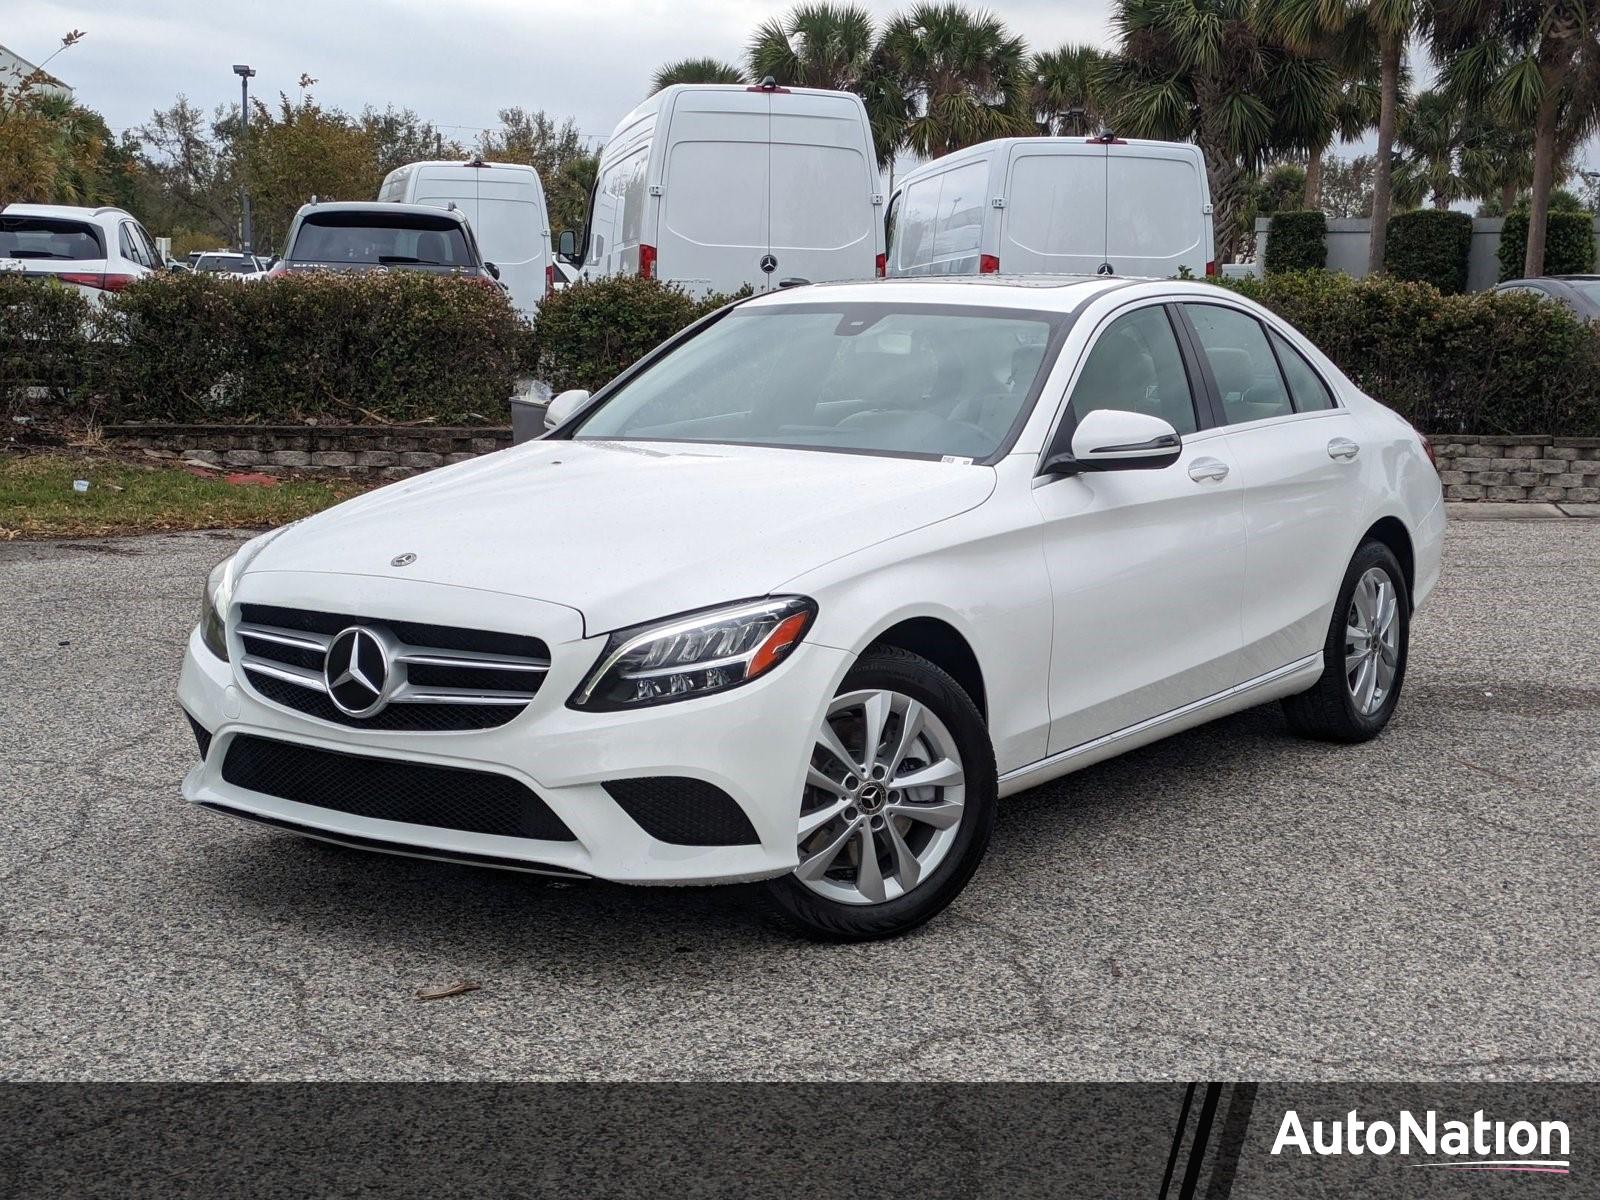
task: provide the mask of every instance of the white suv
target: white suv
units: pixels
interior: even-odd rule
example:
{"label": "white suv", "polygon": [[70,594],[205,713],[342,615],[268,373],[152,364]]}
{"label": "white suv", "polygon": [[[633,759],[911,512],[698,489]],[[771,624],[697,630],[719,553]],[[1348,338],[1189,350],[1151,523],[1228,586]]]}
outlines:
{"label": "white suv", "polygon": [[158,270],[162,260],[147,232],[133,216],[120,208],[12,203],[0,210],[0,272],[18,272],[30,275],[52,275],[98,303],[107,292],[118,291],[130,283]]}

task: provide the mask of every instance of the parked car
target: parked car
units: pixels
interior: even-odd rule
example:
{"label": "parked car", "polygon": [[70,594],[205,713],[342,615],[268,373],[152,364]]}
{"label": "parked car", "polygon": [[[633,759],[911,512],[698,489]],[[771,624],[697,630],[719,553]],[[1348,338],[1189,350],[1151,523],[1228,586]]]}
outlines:
{"label": "parked car", "polygon": [[1035,137],[992,140],[936,159],[904,177],[890,201],[887,273],[892,276],[1006,274],[1098,274],[1171,278],[1186,269],[1195,276],[1216,274],[1212,210],[1203,155],[1194,144],[1105,138]]}
{"label": "parked car", "polygon": [[191,802],[327,841],[551,874],[659,884],[764,880],[769,899],[810,933],[858,939],[897,934],[934,915],[965,887],[983,855],[999,798],[1232,711],[1282,698],[1293,731],[1344,743],[1375,737],[1394,713],[1406,672],[1410,618],[1438,580],[1445,510],[1427,442],[1265,307],[1200,283],[1075,280],[896,281],[790,289],[733,304],[665,344],[596,394],[562,393],[548,437],[384,488],[248,543],[212,573],[178,686],[203,756],[182,787]]}
{"label": "parked car", "polygon": [[299,208],[288,233],[283,254],[269,274],[318,269],[342,271],[411,270],[481,279],[492,286],[499,286],[497,266],[482,259],[474,234],[463,212],[420,205],[405,205],[376,202],[310,203]]}
{"label": "parked car", "polygon": [[191,269],[197,273],[215,273],[245,275],[257,274],[264,270],[263,261],[253,255],[227,251],[201,253]]}
{"label": "parked car", "polygon": [[563,231],[561,252],[590,278],[621,274],[660,278],[696,293],[770,290],[789,280],[826,281],[872,277],[882,254],[881,197],[870,125],[861,99],[851,93],[771,86],[675,85],[662,90],[624,117],[603,149],[583,236]]}
{"label": "parked car", "polygon": [[0,210],[0,272],[18,272],[29,275],[52,276],[98,303],[106,295],[158,270],[162,261],[151,238],[137,220],[121,208],[12,203]]}
{"label": "parked car", "polygon": [[515,307],[530,320],[536,312],[540,301],[556,284],[550,227],[541,180],[533,166],[473,160],[469,161],[430,161],[408,164],[389,173],[379,190],[379,201],[454,208],[466,217],[476,236],[483,257],[494,263]]}
{"label": "parked car", "polygon": [[1500,293],[1528,293],[1561,303],[1583,321],[1600,320],[1600,274],[1550,276],[1507,281],[1496,286],[1494,291]]}

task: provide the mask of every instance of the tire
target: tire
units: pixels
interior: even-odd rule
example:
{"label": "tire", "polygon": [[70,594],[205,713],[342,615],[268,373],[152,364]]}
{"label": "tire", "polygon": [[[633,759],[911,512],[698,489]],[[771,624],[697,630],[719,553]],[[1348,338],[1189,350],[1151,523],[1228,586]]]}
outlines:
{"label": "tire", "polygon": [[[1410,598],[1404,575],[1392,551],[1381,542],[1367,541],[1357,548],[1341,584],[1324,647],[1324,672],[1315,685],[1305,692],[1285,699],[1282,704],[1290,730],[1303,737],[1343,743],[1358,743],[1375,737],[1386,727],[1398,703],[1406,671],[1409,649]],[[1365,620],[1358,605],[1357,589],[1375,572],[1382,576],[1393,596],[1394,660],[1388,686],[1376,689],[1364,705],[1366,677],[1346,669],[1348,653],[1362,650],[1362,636],[1354,627]],[[1380,636],[1369,669],[1380,679],[1382,662],[1389,651]]]}
{"label": "tire", "polygon": [[[901,648],[885,647],[864,654],[847,674],[823,722],[856,766],[852,775],[822,743],[826,733],[820,728],[810,776],[843,777],[826,789],[807,783],[800,813],[801,865],[792,873],[762,885],[768,902],[788,924],[811,938],[836,941],[861,941],[895,937],[919,926],[943,910],[965,887],[987,851],[997,804],[997,774],[986,724],[973,701],[952,677],[929,661]],[[868,704],[877,704],[880,752],[868,764],[864,746],[871,719]],[[892,784],[920,776],[945,782],[896,790]],[[838,845],[826,874],[804,879]],[[863,871],[867,845],[873,848],[877,871]],[[955,824],[947,830],[936,825],[958,811]],[[841,806],[848,806],[825,824],[817,823]]]}

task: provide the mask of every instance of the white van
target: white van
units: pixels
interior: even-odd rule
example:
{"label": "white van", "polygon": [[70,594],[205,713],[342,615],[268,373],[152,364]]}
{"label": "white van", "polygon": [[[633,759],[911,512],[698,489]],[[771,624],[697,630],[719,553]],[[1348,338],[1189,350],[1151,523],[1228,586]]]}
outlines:
{"label": "white van", "polygon": [[517,310],[530,320],[554,283],[549,220],[543,188],[537,171],[529,165],[471,161],[424,161],[401,166],[387,175],[376,198],[381,201],[456,208],[466,217],[474,232],[485,263],[494,265]]}
{"label": "white van", "polygon": [[887,218],[889,276],[1006,274],[1105,274],[1170,278],[1186,268],[1195,276],[1215,273],[1212,207],[1203,156],[1194,144],[1113,138],[1030,137],[991,140],[932,161],[906,176],[892,197]]}
{"label": "white van", "polygon": [[869,278],[883,265],[882,197],[870,127],[861,98],[847,92],[768,86],[674,85],[659,92],[623,118],[603,151],[581,243],[564,235],[561,249],[582,265],[584,279],[623,274],[660,278],[698,294],[734,291],[747,284],[760,293],[792,280],[816,282]]}

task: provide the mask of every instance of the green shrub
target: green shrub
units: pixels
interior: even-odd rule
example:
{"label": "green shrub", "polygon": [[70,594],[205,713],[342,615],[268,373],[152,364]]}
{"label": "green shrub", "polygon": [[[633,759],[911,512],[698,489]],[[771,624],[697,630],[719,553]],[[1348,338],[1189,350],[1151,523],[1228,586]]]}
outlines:
{"label": "green shrub", "polygon": [[[1544,275],[1587,273],[1594,270],[1596,255],[1593,214],[1589,212],[1551,211],[1548,216],[1544,265]],[[1518,209],[1506,217],[1498,250],[1501,281],[1523,277],[1528,234],[1529,218],[1526,209]]]}
{"label": "green shrub", "polygon": [[217,423],[248,422],[378,422],[503,423],[525,350],[526,328],[500,290],[459,278],[401,271],[377,274],[295,273],[255,282],[195,274],[158,275],[134,284],[110,299],[96,318],[97,334],[105,344],[96,381],[112,419]]}
{"label": "green shrub", "polygon": [[1395,215],[1388,220],[1384,269],[1395,279],[1429,283],[1448,295],[1464,292],[1467,285],[1469,256],[1472,237],[1472,218],[1464,213],[1446,210],[1422,209]]}
{"label": "green shrub", "polygon": [[1285,272],[1323,269],[1327,264],[1327,226],[1325,214],[1318,210],[1289,210],[1275,213],[1269,220],[1268,236],[1263,265],[1268,274]]}
{"label": "green shrub", "polygon": [[1263,280],[1228,280],[1225,284],[1265,304],[1301,330],[1363,390],[1398,412],[1418,428],[1434,434],[1487,434],[1547,433],[1571,436],[1600,436],[1600,328],[1581,323],[1565,309],[1532,296],[1489,292],[1446,296],[1430,285],[1380,277],[1357,280],[1339,273],[1313,272],[1270,276]]}
{"label": "green shrub", "polygon": [[14,419],[57,416],[81,385],[89,352],[88,331],[90,304],[76,289],[52,279],[5,273],[0,274],[0,412],[9,433],[15,432]]}
{"label": "green shrub", "polygon": [[590,282],[577,283],[543,300],[534,322],[534,339],[537,349],[537,373],[556,393],[572,388],[596,390],[655,347],[696,320],[738,297],[718,294],[698,300],[677,287],[655,280],[626,276],[613,276]]}

